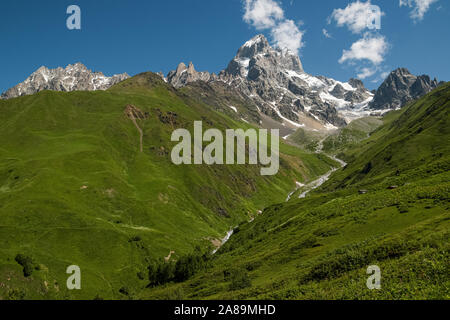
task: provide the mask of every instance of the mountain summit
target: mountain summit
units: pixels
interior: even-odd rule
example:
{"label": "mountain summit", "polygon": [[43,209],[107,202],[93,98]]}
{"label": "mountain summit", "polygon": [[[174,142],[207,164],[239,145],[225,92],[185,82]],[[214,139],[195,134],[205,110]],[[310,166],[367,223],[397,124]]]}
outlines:
{"label": "mountain summit", "polygon": [[249,74],[249,70],[255,70],[255,66],[259,64],[266,64],[276,68],[271,69],[277,69],[292,70],[298,72],[303,72],[302,64],[298,56],[293,54],[290,52],[272,48],[266,38],[262,35],[258,35],[244,44],[238,51],[236,56],[229,64],[225,72],[226,74],[230,74],[234,76],[249,77],[258,77],[258,71]]}
{"label": "mountain summit", "polygon": [[242,94],[250,98],[256,105],[260,113],[273,119],[292,129],[306,126],[307,127],[322,129],[333,129],[344,125],[348,122],[370,111],[363,111],[372,99],[373,94],[366,89],[361,81],[353,80],[343,83],[330,78],[313,76],[305,72],[300,58],[290,51],[273,48],[263,35],[258,35],[242,45],[237,52],[236,56],[231,60],[226,69],[220,72],[218,76],[213,74],[189,72],[183,64],[178,67],[176,71],[170,71],[167,81],[176,87],[181,87],[193,82],[200,80],[208,82],[223,82],[236,89]]}
{"label": "mountain summit", "polygon": [[395,109],[400,108],[408,102],[423,96],[433,90],[439,85],[436,79],[433,80],[427,75],[416,76],[412,74],[405,68],[398,68],[390,73],[386,80],[381,85],[374,96],[374,100],[370,104],[370,108],[375,109]]}
{"label": "mountain summit", "polygon": [[45,66],[41,67],[33,73],[23,82],[8,90],[0,96],[3,99],[8,99],[26,95],[30,95],[44,90],[63,91],[84,91],[105,90],[115,84],[130,77],[126,73],[115,75],[111,77],[106,77],[102,72],[93,72],[80,62],[73,65],[69,64],[66,68],[49,69]]}
{"label": "mountain summit", "polygon": [[[298,55],[290,51],[272,47],[264,35],[257,35],[242,45],[226,68],[217,75],[206,71],[198,72],[191,61],[188,66],[181,62],[175,70],[169,72],[166,78],[160,74],[163,79],[177,89],[187,86],[192,83],[200,81],[204,83],[227,87],[244,100],[249,100],[252,105],[252,119],[260,122],[269,121],[271,125],[280,126],[292,131],[302,127],[313,129],[336,129],[344,126],[355,119],[371,115],[380,115],[392,109],[400,108],[409,101],[419,98],[437,87],[438,83],[436,79],[432,80],[426,75],[414,76],[406,68],[400,68],[392,72],[374,94],[365,88],[361,80],[351,79],[347,82],[342,82],[323,76],[314,76],[306,73]],[[49,69],[41,66],[23,82],[3,93],[0,98],[6,99],[33,94],[43,90],[66,91],[84,91],[105,90],[129,77],[126,73],[107,77],[102,72],[92,72],[79,62],[64,68]],[[226,96],[223,88],[215,94]],[[229,108],[235,108],[230,103]]]}
{"label": "mountain summit", "polygon": [[165,80],[169,82],[176,88],[182,87],[188,83],[198,81],[209,81],[212,75],[208,72],[197,72],[192,62],[189,63],[189,66],[186,66],[183,62],[178,65],[176,70],[170,72]]}

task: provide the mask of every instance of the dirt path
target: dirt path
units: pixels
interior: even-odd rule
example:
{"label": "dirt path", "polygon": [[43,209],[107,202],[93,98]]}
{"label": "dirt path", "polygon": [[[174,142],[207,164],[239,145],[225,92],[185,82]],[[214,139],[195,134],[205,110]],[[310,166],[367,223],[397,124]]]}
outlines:
{"label": "dirt path", "polygon": [[143,132],[142,130],[138,125],[135,118],[131,118],[131,119],[139,132],[140,136],[140,151],[142,154],[143,150]]}
{"label": "dirt path", "polygon": [[140,135],[140,151],[142,154],[143,150],[143,131],[139,126],[137,123],[137,119],[145,119],[146,117],[143,112],[134,106],[132,105],[128,105],[125,110],[125,113],[127,117],[131,120],[137,129]]}

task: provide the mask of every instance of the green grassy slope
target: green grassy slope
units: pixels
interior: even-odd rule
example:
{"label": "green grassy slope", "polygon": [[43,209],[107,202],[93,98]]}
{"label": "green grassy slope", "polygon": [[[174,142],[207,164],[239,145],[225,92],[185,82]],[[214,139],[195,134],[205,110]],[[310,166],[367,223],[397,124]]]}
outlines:
{"label": "green grassy slope", "polygon": [[312,151],[316,151],[318,148],[329,154],[336,154],[341,152],[346,149],[350,149],[357,146],[359,142],[365,139],[376,129],[383,124],[382,120],[375,117],[365,117],[353,121],[347,125],[347,126],[334,131],[318,131],[308,130],[301,128],[291,135],[290,135],[288,140],[294,143],[304,149]]}
{"label": "green grassy slope", "polygon": [[351,162],[351,166],[338,173],[332,183],[329,184],[331,189],[349,186],[361,186],[382,183],[386,186],[404,183],[408,180],[413,180],[429,176],[436,172],[440,172],[448,166],[450,148],[449,139],[450,135],[449,112],[450,102],[448,93],[450,84],[445,84],[421,99],[398,111],[391,112],[384,117],[385,125],[379,128],[366,140],[358,146],[350,149],[342,154],[345,160]]}
{"label": "green grassy slope", "polygon": [[351,149],[356,146],[361,141],[365,139],[376,129],[384,123],[380,119],[373,117],[366,117],[359,119],[353,121],[347,126],[343,128],[339,129],[337,133],[329,136],[323,142],[323,151],[329,153],[337,153],[343,150],[347,149]]}
{"label": "green grassy slope", "polygon": [[[450,208],[449,204],[450,184],[449,120],[450,84],[445,84],[418,101],[385,117],[385,124],[360,144],[345,153],[348,166],[334,174],[328,182],[305,198],[270,206],[251,223],[244,223],[214,257],[207,269],[186,282],[147,289],[139,296],[143,298],[170,298],[175,297],[213,299],[442,299],[450,299],[449,252]],[[365,284],[369,276],[366,272],[369,265],[378,265],[381,269],[381,290],[369,290]],[[363,187],[368,193],[358,194]]]}
{"label": "green grassy slope", "polygon": [[294,143],[300,147],[304,149],[312,151],[316,151],[319,145],[320,141],[324,140],[329,133],[326,131],[317,131],[307,130],[302,128],[298,128],[293,134],[289,136],[288,140]]}
{"label": "green grassy slope", "polygon": [[[203,120],[208,126],[221,129],[243,127],[250,127],[229,117],[169,86],[154,74],[144,73],[123,82],[105,92],[42,92],[38,94],[0,102],[0,258],[0,298],[55,299],[129,298],[146,286],[148,282],[145,277],[149,259],[166,257],[171,250],[175,251],[174,258],[189,252],[197,245],[204,247],[211,245],[210,240],[223,237],[230,228],[252,217],[256,212],[272,203],[283,201],[298,181],[309,180],[329,170],[332,160],[285,145],[281,146],[282,156],[280,173],[273,177],[261,177],[258,166],[176,166],[171,163],[170,152],[175,143],[170,142],[171,133],[177,128],[192,129],[194,120]],[[73,264],[80,266],[82,273],[82,291],[68,291],[66,287],[66,268]],[[137,123],[143,131],[143,152],[139,151],[139,133],[133,122],[123,113],[128,104],[134,105],[147,115],[148,119],[138,119]],[[23,254],[32,258],[34,271],[30,277],[24,277],[21,266],[15,261],[16,254]],[[124,287],[129,291],[128,297],[118,292]]]}

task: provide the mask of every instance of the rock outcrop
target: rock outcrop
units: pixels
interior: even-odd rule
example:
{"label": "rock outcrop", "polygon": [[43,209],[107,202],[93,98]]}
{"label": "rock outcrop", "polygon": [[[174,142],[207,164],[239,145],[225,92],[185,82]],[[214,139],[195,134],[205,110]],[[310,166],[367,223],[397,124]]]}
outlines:
{"label": "rock outcrop", "polygon": [[432,80],[426,75],[416,76],[412,74],[405,68],[399,68],[390,73],[386,80],[384,81],[376,92],[373,100],[370,104],[370,108],[375,110],[392,109],[396,109],[400,108],[410,101],[421,97],[433,90],[439,85],[436,79]]}
{"label": "rock outcrop", "polygon": [[206,82],[212,80],[213,76],[208,72],[197,72],[194,67],[191,61],[187,67],[184,63],[180,63],[175,71],[171,71],[167,76],[167,81],[171,84],[176,88],[182,87],[192,82],[199,81],[204,81]]}

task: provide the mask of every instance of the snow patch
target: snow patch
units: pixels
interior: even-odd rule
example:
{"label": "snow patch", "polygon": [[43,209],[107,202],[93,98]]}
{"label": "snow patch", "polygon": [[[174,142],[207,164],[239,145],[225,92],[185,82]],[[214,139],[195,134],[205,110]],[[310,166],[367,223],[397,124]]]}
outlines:
{"label": "snow patch", "polygon": [[285,73],[290,77],[296,77],[304,81],[312,88],[322,88],[326,86],[326,85],[323,81],[316,77],[310,75],[306,73],[299,73],[293,70],[286,70]]}
{"label": "snow patch", "polygon": [[233,106],[229,106],[229,108],[231,108],[234,112],[238,113],[238,112],[237,108]]}
{"label": "snow patch", "polygon": [[322,91],[319,95],[323,102],[330,102],[335,105],[336,108],[338,109],[343,108],[351,104],[350,102],[343,100],[345,99],[340,99],[335,97],[328,92]]}
{"label": "snow patch", "polygon": [[260,42],[261,42],[262,38],[261,36],[258,36],[248,41],[244,44],[244,47],[251,47]]}
{"label": "snow patch", "polygon": [[[301,124],[291,120],[283,116],[276,106],[276,104],[277,103],[273,102],[271,104],[272,109],[276,112],[279,117],[285,121],[298,128],[303,127],[305,127],[305,124]],[[284,126],[284,123],[283,124]]]}

